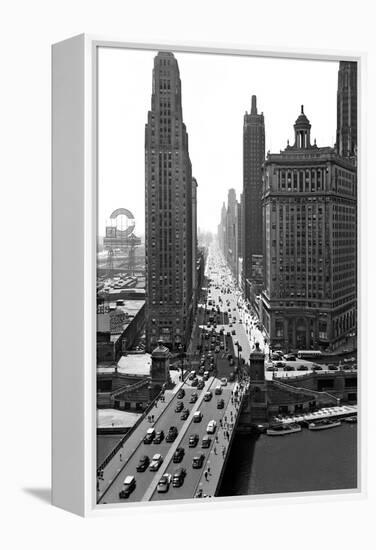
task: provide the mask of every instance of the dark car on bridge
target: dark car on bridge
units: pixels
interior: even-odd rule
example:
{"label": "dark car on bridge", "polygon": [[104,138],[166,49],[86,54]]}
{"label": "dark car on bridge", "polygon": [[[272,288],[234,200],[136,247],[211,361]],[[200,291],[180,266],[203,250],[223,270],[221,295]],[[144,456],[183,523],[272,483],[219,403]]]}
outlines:
{"label": "dark car on bridge", "polygon": [[157,488],[157,492],[160,493],[166,493],[168,490],[172,479],[172,475],[168,473],[164,473],[166,474],[163,474],[158,483]]}
{"label": "dark car on bridge", "polygon": [[172,483],[173,487],[179,487],[183,485],[185,476],[186,476],[186,472],[185,468],[178,468],[174,473]]}
{"label": "dark car on bridge", "polygon": [[207,391],[204,396],[204,401],[210,401],[212,398],[212,393],[211,391]]}
{"label": "dark car on bridge", "polygon": [[188,446],[191,447],[196,447],[199,440],[199,438],[198,434],[191,434],[189,438],[189,441]]}
{"label": "dark car on bridge", "polygon": [[192,461],[192,466],[193,468],[198,469],[202,467],[205,458],[204,454],[200,454],[200,455],[194,457]]}
{"label": "dark car on bridge", "polygon": [[212,440],[209,436],[205,435],[202,439],[201,447],[204,448],[209,448],[211,444]]}
{"label": "dark car on bridge", "polygon": [[177,398],[180,399],[182,399],[185,395],[185,391],[182,387],[178,392],[177,394]]}
{"label": "dark car on bridge", "polygon": [[161,465],[163,461],[163,459],[162,455],[159,454],[155,454],[152,458],[152,460],[149,467],[149,471],[157,471]]}
{"label": "dark car on bridge", "polygon": [[149,428],[147,431],[145,436],[143,440],[145,444],[151,444],[155,436],[155,432],[154,428]]}
{"label": "dark car on bridge", "polygon": [[224,401],[223,399],[219,399],[217,402],[217,409],[223,409],[224,407]]}
{"label": "dark car on bridge", "polygon": [[147,468],[150,463],[150,460],[148,456],[146,455],[145,455],[141,457],[139,463],[136,468],[137,472],[144,472]]}
{"label": "dark car on bridge", "polygon": [[180,412],[182,411],[184,407],[184,403],[181,401],[179,402],[178,402],[175,408],[175,412]]}
{"label": "dark car on bridge", "polygon": [[[294,371],[295,369],[295,367],[291,365],[287,365],[283,367],[283,370],[286,371]],[[299,366],[299,370],[308,370],[308,368],[301,368],[305,366],[303,364],[300,368]]]}
{"label": "dark car on bridge", "polygon": [[313,365],[312,368],[313,371],[319,371],[324,369],[319,365]]}
{"label": "dark car on bridge", "polygon": [[[300,371],[308,371],[308,367],[305,365],[301,365],[297,367],[297,370]],[[288,370],[288,367],[285,367],[284,370]]]}
{"label": "dark car on bridge", "polygon": [[162,442],[164,438],[164,431],[162,430],[157,432],[154,439],[153,444],[158,444]]}
{"label": "dark car on bridge", "polygon": [[197,401],[198,397],[198,396],[197,392],[193,392],[191,395],[189,403],[195,403]]}
{"label": "dark car on bridge", "polygon": [[186,420],[188,418],[189,414],[189,409],[184,409],[181,415],[180,419],[182,420]]}
{"label": "dark car on bridge", "polygon": [[134,476],[127,476],[124,481],[123,485],[123,489],[119,492],[119,498],[128,498],[135,488],[136,486],[136,481]]}
{"label": "dark car on bridge", "polygon": [[166,442],[173,442],[176,438],[178,434],[178,431],[176,427],[175,426],[171,426],[173,427],[170,427],[166,437]]}
{"label": "dark car on bridge", "polygon": [[176,463],[180,463],[182,460],[184,456],[185,452],[183,447],[178,447],[175,452],[173,456],[173,462]]}

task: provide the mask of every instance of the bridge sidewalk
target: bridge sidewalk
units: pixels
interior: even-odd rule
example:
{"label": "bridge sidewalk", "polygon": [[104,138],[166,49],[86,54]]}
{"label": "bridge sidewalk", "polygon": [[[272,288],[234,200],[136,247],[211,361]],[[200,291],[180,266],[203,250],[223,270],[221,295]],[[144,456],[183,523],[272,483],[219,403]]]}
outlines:
{"label": "bridge sidewalk", "polygon": [[[229,402],[225,413],[223,417],[224,421],[221,426],[218,426],[216,431],[215,440],[208,458],[202,469],[202,474],[193,496],[194,497],[198,490],[202,489],[204,495],[211,497],[215,496],[219,486],[232,443],[241,407],[242,400],[248,388],[243,384],[242,386],[238,383],[234,387],[232,399]],[[235,389],[238,389],[238,397],[235,396]]]}

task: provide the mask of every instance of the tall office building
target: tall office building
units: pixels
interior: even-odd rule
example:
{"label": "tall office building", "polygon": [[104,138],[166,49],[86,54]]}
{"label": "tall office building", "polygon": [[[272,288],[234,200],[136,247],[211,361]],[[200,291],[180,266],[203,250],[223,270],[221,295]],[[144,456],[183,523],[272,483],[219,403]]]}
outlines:
{"label": "tall office building", "polygon": [[226,233],[227,247],[226,256],[227,262],[235,278],[236,277],[237,255],[237,206],[236,193],[235,189],[230,189],[228,192],[228,203],[227,207],[226,228]]}
{"label": "tall office building", "polygon": [[244,221],[243,248],[244,252],[243,265],[244,288],[247,297],[253,302],[256,294],[261,291],[263,279],[262,269],[263,261],[262,206],[261,200],[262,188],[262,168],[265,157],[265,127],[263,114],[258,114],[257,109],[256,96],[252,95],[251,112],[244,115],[243,136],[243,185],[244,207]]}
{"label": "tall office building", "polygon": [[357,146],[357,62],[340,61],[338,75],[337,102],[337,124],[336,149],[339,155],[346,158],[351,158],[355,159]]}
{"label": "tall office building", "polygon": [[264,249],[265,260],[264,279],[264,289],[262,293],[262,320],[270,339],[271,347],[281,347],[285,349],[335,349],[346,341],[346,336],[356,327],[356,194],[357,190],[356,167],[351,159],[342,157],[331,147],[319,147],[311,144],[310,133],[311,126],[301,106],[301,113],[295,123],[295,143],[278,154],[268,154],[264,167],[263,197]]}
{"label": "tall office building", "polygon": [[192,180],[192,171],[188,148],[188,135],[183,121],[180,78],[178,64],[171,52],[159,52],[154,61],[151,108],[145,130],[145,217],[146,265],[146,338],[148,351],[153,349],[160,338],[171,349],[177,349],[181,345],[187,347],[192,327],[193,305],[193,262],[195,257],[194,246],[196,230],[193,226],[195,222],[195,196],[191,191],[196,189]]}

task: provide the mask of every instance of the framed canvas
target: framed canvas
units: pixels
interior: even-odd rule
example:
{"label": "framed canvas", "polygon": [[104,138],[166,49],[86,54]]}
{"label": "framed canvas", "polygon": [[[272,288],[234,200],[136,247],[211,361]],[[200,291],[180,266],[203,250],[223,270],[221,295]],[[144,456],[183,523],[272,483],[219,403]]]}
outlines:
{"label": "framed canvas", "polygon": [[80,35],[52,46],[53,367],[53,504],[84,516],[125,508],[178,504],[185,507],[254,504],[261,498],[356,498],[364,492],[364,455],[361,444],[365,374],[361,368],[360,251],[360,208],[365,182],[362,174],[364,123],[364,55],[360,53],[276,51],[240,46],[126,43]]}

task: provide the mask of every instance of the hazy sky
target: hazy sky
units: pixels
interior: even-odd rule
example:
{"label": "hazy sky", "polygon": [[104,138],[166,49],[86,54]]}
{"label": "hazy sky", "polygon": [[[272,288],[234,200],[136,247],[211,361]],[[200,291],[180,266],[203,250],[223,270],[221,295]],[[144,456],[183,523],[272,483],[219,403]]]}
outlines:
{"label": "hazy sky", "polygon": [[[336,127],[336,96],[338,63],[281,59],[176,53],[182,85],[183,118],[189,135],[189,149],[193,173],[198,182],[198,224],[201,229],[215,231],[219,222],[221,205],[227,198],[228,188],[235,188],[238,198],[242,188],[242,141],[244,112],[250,111],[252,94],[257,95],[258,111],[265,115],[266,151],[277,152],[285,148],[287,140],[293,141],[293,125],[300,112],[301,103],[312,125],[311,132],[312,141],[316,137],[318,146],[334,146]],[[151,100],[153,60],[157,52],[119,49],[101,48],[99,54],[99,82],[98,86],[99,106],[98,134],[99,150],[99,190],[98,222],[99,234],[103,235],[109,217],[113,210],[122,207],[131,210],[136,219],[136,233],[144,234],[144,131]]]}

